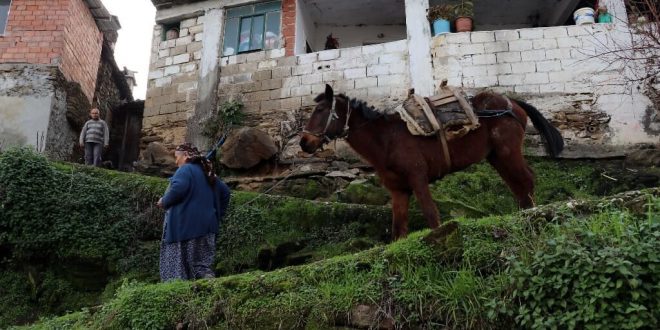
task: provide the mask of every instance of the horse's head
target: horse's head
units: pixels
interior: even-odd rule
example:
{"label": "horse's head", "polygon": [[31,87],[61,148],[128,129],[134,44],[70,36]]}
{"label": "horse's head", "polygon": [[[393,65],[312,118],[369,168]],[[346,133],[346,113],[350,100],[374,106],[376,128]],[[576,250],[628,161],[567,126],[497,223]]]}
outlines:
{"label": "horse's head", "polygon": [[335,139],[343,137],[348,131],[348,118],[350,115],[350,110],[348,107],[348,99],[341,96],[335,98],[333,90],[328,84],[324,93],[319,95],[315,98],[316,106],[307,124],[301,134],[300,146],[304,152],[312,153],[326,143]]}

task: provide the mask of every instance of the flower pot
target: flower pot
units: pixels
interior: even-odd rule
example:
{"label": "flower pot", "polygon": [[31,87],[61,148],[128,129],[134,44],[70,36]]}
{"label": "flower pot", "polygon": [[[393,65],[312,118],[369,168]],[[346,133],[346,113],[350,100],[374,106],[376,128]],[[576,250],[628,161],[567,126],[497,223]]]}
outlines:
{"label": "flower pot", "polygon": [[612,18],[611,14],[607,13],[600,13],[598,16],[598,23],[612,23]]}
{"label": "flower pot", "polygon": [[470,17],[458,17],[455,22],[456,30],[458,32],[469,32],[473,30],[473,19]]}
{"label": "flower pot", "polygon": [[451,32],[450,27],[450,21],[442,19],[438,19],[434,21],[432,25],[433,27],[434,36],[437,36],[443,34],[449,33]]}
{"label": "flower pot", "polygon": [[585,7],[584,8],[580,8],[575,11],[573,15],[574,20],[576,24],[576,25],[593,24],[595,21],[595,12],[593,8]]}

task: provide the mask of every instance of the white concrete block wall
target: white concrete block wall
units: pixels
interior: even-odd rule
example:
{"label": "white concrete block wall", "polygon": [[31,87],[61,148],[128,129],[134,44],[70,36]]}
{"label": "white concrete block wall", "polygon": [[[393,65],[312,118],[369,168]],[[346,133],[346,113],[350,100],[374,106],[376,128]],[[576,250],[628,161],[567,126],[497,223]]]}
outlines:
{"label": "white concrete block wall", "polygon": [[[143,130],[146,136],[160,136],[165,144],[176,144],[184,142],[185,122],[193,113],[197,97],[198,79],[202,45],[201,38],[204,29],[202,16],[182,20],[179,38],[173,40],[161,41],[163,32],[161,25],[155,25],[152,44],[152,54],[148,79],[148,86],[143,123]],[[170,128],[177,125],[182,128],[177,130]]]}
{"label": "white concrete block wall", "polygon": [[393,99],[402,102],[410,85],[407,41],[403,40],[389,43],[325,51],[288,57],[284,57],[281,51],[269,51],[224,57],[220,59],[220,83],[218,94],[220,102],[231,99],[242,98],[246,113],[263,117],[274,116],[315,104],[313,99],[325,90],[325,84],[330,84],[337,93],[343,93],[353,98],[358,98],[385,109],[391,106]]}
{"label": "white concrete block wall", "polygon": [[[607,133],[601,142],[617,146],[634,143],[657,143],[658,137],[644,132],[642,122],[648,107],[648,99],[635,89],[625,88],[626,75],[620,63],[609,63],[609,59],[596,56],[625,43],[631,37],[626,24],[614,24],[597,24],[582,26],[563,26],[497,31],[484,31],[469,33],[455,33],[434,37],[432,43],[434,78],[437,84],[446,79],[450,85],[467,88],[490,88],[498,92],[511,92],[523,94],[532,94],[536,97],[552,96],[561,98],[565,95],[585,94],[590,96],[589,111],[601,111],[607,113],[612,119]],[[549,110],[566,109],[566,105],[561,105]],[[566,132],[569,141],[574,137],[571,132]],[[547,113],[551,118],[553,113]],[[613,98],[618,102],[612,103]]]}

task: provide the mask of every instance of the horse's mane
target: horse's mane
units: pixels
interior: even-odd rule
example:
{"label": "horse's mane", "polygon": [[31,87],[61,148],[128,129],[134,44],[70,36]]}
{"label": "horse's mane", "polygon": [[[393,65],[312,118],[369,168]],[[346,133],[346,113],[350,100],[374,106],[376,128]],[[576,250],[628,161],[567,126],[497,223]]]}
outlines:
{"label": "horse's mane", "polygon": [[[374,106],[368,106],[367,102],[355,98],[351,98],[349,102],[350,106],[355,110],[359,110],[362,114],[364,118],[371,121],[379,118],[384,116],[384,114],[376,110]],[[348,100],[350,98],[343,94],[338,95]]]}
{"label": "horse's mane", "polygon": [[[368,106],[367,102],[354,98],[350,98],[346,95],[342,93],[336,96],[342,98],[349,102],[350,107],[361,112],[364,118],[371,121],[385,116],[385,114],[378,111],[372,106]],[[325,99],[325,94],[320,94],[313,100],[317,103]]]}

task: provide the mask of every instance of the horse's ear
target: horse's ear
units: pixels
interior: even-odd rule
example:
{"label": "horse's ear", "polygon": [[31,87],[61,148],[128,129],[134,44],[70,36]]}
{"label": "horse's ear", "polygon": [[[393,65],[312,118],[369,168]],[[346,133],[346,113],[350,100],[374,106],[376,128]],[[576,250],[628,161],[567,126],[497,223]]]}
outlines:
{"label": "horse's ear", "polygon": [[332,102],[334,96],[334,92],[332,88],[329,84],[326,84],[325,95],[326,100],[327,100],[330,102]]}

